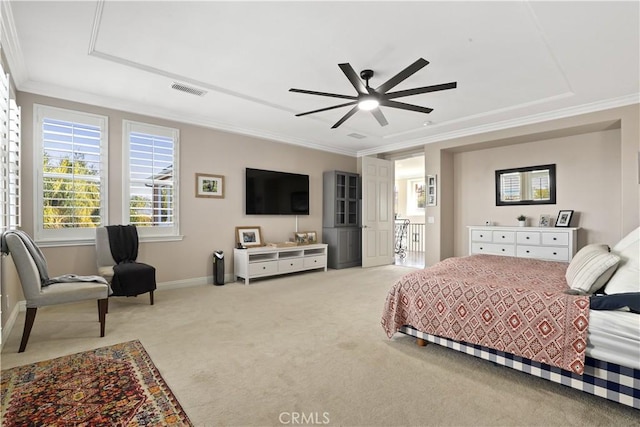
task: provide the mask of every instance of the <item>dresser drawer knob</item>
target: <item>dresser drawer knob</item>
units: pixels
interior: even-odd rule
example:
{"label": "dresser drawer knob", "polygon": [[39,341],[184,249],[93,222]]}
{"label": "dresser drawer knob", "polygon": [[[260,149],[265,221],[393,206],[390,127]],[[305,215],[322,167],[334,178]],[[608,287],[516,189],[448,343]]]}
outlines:
{"label": "dresser drawer knob", "polygon": [[529,240],[531,238],[528,236],[527,235],[526,240]]}
{"label": "dresser drawer knob", "polygon": [[505,237],[503,234],[502,238],[504,239]]}
{"label": "dresser drawer knob", "polygon": [[504,248],[500,250],[504,252],[506,250]]}
{"label": "dresser drawer knob", "polygon": [[557,252],[553,252],[553,255],[557,255]]}
{"label": "dresser drawer knob", "polygon": [[483,247],[478,248],[481,250],[483,250]]}
{"label": "dresser drawer knob", "polygon": [[553,237],[553,240],[555,241],[558,239],[555,237]]}
{"label": "dresser drawer knob", "polygon": [[263,270],[267,269],[265,268],[267,267],[263,266]]}
{"label": "dresser drawer knob", "polygon": [[528,250],[526,250],[526,253],[530,253],[530,251]]}
{"label": "dresser drawer knob", "polygon": [[480,234],[480,237],[484,237],[484,235],[482,234]]}

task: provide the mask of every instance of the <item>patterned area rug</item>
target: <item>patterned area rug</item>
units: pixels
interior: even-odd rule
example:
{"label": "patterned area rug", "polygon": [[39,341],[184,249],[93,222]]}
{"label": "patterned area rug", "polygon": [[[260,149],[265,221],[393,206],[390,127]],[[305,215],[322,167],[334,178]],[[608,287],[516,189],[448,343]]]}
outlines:
{"label": "patterned area rug", "polygon": [[141,343],[137,340],[14,368],[2,371],[1,388],[2,415],[1,426],[57,426],[61,425],[78,426],[192,426],[190,420],[163,379]]}

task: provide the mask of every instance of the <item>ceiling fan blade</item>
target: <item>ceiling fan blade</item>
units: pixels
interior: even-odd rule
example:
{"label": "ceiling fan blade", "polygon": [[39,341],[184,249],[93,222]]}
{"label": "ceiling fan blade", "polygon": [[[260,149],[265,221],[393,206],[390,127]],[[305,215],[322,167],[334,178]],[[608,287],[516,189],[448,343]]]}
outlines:
{"label": "ceiling fan blade", "polygon": [[379,107],[374,109],[370,111],[382,127],[388,125],[388,122]]}
{"label": "ceiling fan blade", "polygon": [[337,94],[322,92],[321,92],[299,89],[292,88],[288,90],[291,92],[300,93],[315,95],[324,96],[337,98],[348,99],[357,99],[357,97],[355,96]]}
{"label": "ceiling fan blade", "polygon": [[360,78],[353,68],[349,63],[344,63],[342,64],[338,64],[341,69],[346,76],[359,94],[367,94],[368,92],[365,86]]}
{"label": "ceiling fan blade", "polygon": [[441,84],[435,85],[405,90],[393,92],[386,93],[385,96],[386,99],[392,99],[400,97],[410,96],[420,94],[432,92],[444,90],[453,89],[457,87],[457,82],[449,82],[451,83]]}
{"label": "ceiling fan blade", "polygon": [[433,111],[433,109],[427,107],[423,107],[411,104],[408,104],[396,101],[387,100],[383,99],[384,100],[380,100],[380,104],[389,107],[418,112],[425,113],[429,113]]}
{"label": "ceiling fan blade", "polygon": [[358,110],[358,106],[356,105],[346,114],[337,122],[330,128],[334,129],[337,128],[349,118],[355,114]]}
{"label": "ceiling fan blade", "polygon": [[298,117],[306,115],[320,112],[338,108],[346,106],[354,105],[358,102],[356,101],[352,102],[351,102],[343,104],[327,107],[320,109],[302,113],[297,114],[294,116]]}
{"label": "ceiling fan blade", "polygon": [[421,57],[416,61],[375,89],[379,93],[385,93],[389,90],[397,85],[430,63]]}

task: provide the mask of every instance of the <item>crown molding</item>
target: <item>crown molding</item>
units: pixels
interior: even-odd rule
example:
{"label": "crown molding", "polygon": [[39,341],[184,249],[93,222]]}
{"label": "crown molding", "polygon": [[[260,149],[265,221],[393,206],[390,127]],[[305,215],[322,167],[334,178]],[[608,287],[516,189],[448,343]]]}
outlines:
{"label": "crown molding", "polygon": [[513,119],[464,128],[459,130],[437,134],[427,137],[411,140],[396,144],[391,144],[376,148],[367,150],[362,150],[357,152],[357,157],[361,157],[386,153],[387,152],[405,150],[432,143],[439,142],[474,135],[497,131],[559,119],[616,108],[623,107],[636,104],[640,104],[640,92],[611,99],[536,114]]}
{"label": "crown molding", "polygon": [[28,72],[21,49],[13,15],[11,7],[11,2],[7,1],[0,1],[1,30],[0,39],[2,41],[1,46],[5,56],[10,73],[14,83],[18,87],[29,78]]}

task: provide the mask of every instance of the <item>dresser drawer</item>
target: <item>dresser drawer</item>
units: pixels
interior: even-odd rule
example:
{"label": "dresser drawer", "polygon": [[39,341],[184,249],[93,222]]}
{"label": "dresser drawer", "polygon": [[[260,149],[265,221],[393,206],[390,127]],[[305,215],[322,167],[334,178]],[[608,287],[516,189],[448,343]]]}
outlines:
{"label": "dresser drawer", "polygon": [[324,268],[325,266],[325,257],[323,256],[314,256],[312,257],[305,257],[303,260],[303,264],[304,268]]}
{"label": "dresser drawer", "polygon": [[554,247],[532,246],[517,246],[517,257],[523,257],[540,259],[558,261],[569,261],[569,250],[565,247]]}
{"label": "dresser drawer", "polygon": [[515,256],[515,245],[505,245],[493,243],[472,243],[472,253],[477,254],[482,254],[480,253],[496,255]]}
{"label": "dresser drawer", "polygon": [[275,261],[259,262],[249,263],[249,276],[255,276],[265,274],[275,274],[278,270],[278,266],[277,261],[273,260]]}
{"label": "dresser drawer", "polygon": [[516,242],[519,244],[523,244],[536,245],[540,244],[541,237],[539,232],[516,232]]}
{"label": "dresser drawer", "polygon": [[493,231],[492,236],[492,242],[495,243],[514,243],[515,241],[515,233],[511,231]]}
{"label": "dresser drawer", "polygon": [[560,232],[542,232],[542,245],[554,245],[567,246],[569,243],[569,234]]}
{"label": "dresser drawer", "polygon": [[289,259],[283,259],[278,261],[278,272],[285,272],[298,271],[303,268],[303,258],[291,258]]}
{"label": "dresser drawer", "polygon": [[491,242],[492,237],[490,231],[482,230],[472,230],[471,233],[471,237],[472,241],[481,242]]}

